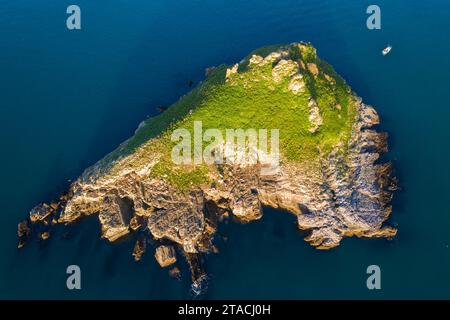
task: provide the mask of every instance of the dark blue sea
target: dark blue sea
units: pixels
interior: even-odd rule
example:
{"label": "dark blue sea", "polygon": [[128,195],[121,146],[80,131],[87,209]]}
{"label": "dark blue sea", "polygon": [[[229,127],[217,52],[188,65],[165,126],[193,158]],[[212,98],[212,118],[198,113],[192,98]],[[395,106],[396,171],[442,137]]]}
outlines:
{"label": "dark blue sea", "polygon": [[[294,217],[284,212],[266,210],[263,220],[246,225],[228,224],[221,227],[222,239],[217,239],[220,254],[206,256],[206,266],[210,277],[208,290],[204,298],[272,298],[276,299],[341,298],[450,298],[450,210],[449,206],[450,158],[450,58],[450,1],[384,0],[371,1],[337,0],[154,0],[150,1],[108,0],[0,0],[0,298],[113,299],[169,299],[190,298],[188,274],[184,264],[182,281],[171,279],[154,261],[151,249],[138,265],[132,259],[133,238],[112,246],[99,238],[99,223],[94,219],[87,219],[65,238],[60,230],[46,243],[34,242],[17,251],[16,225],[36,203],[53,198],[84,170],[132,135],[141,120],[157,113],[157,106],[171,104],[189,90],[188,81],[201,82],[206,67],[236,62],[256,48],[271,44],[308,41],[317,47],[320,57],[330,62],[364,100],[376,107],[382,118],[381,129],[389,132],[390,154],[401,189],[396,195],[390,224],[399,227],[398,236],[393,240],[344,239],[341,246],[330,251],[317,251],[304,242],[302,233],[297,230]],[[66,287],[66,267],[73,264],[81,266],[82,290],[69,291]],[[81,8],[82,30],[69,31],[66,27],[66,7],[75,3]],[[366,29],[367,7],[374,2],[381,7],[382,30]],[[368,290],[366,269],[370,264],[381,267],[381,290]],[[389,44],[393,46],[392,53],[384,58],[379,51]]]}

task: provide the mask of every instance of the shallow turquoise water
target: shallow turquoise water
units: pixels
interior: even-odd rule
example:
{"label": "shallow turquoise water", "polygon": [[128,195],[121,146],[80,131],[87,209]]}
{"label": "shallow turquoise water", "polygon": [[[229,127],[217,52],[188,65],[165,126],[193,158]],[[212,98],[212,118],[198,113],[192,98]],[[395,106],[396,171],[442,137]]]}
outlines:
{"label": "shallow turquoise water", "polygon": [[[226,225],[221,228],[228,241],[218,240],[221,254],[207,256],[207,267],[211,276],[208,298],[450,298],[450,211],[447,204],[447,183],[450,178],[449,125],[450,24],[450,3],[445,1],[376,1],[382,9],[382,31],[368,31],[365,26],[367,1],[234,0],[194,1],[156,0],[150,1],[75,1],[82,9],[82,31],[70,32],[65,27],[66,7],[73,2],[50,0],[0,0],[0,146],[1,150],[0,271],[0,298],[140,298],[190,298],[188,274],[180,281],[171,280],[148,253],[139,265],[131,261],[132,240],[111,246],[98,238],[98,224],[94,219],[81,224],[70,238],[61,239],[62,231],[45,244],[33,243],[20,252],[16,250],[16,224],[37,202],[54,197],[86,168],[130,136],[143,118],[156,113],[156,106],[170,104],[188,90],[188,80],[201,81],[205,67],[238,61],[253,49],[269,44],[310,40],[317,48],[320,56],[331,63],[365,101],[375,106],[382,118],[381,129],[389,131],[391,151],[388,157],[393,160],[402,189],[396,196],[391,223],[399,226],[399,234],[394,241],[346,239],[339,248],[325,252],[314,250],[304,242],[292,215],[268,209],[262,221],[246,225]],[[82,291],[66,290],[66,266],[77,263],[82,268]],[[367,265],[378,264],[382,272],[382,291],[368,291],[365,286]],[[395,47],[389,56],[383,58],[379,51],[389,43]]]}

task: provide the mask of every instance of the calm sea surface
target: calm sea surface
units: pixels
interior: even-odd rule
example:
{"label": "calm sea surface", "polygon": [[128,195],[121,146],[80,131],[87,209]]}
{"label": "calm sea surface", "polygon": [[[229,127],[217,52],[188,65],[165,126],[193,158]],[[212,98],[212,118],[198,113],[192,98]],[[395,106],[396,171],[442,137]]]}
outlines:
{"label": "calm sea surface", "polygon": [[[400,229],[394,241],[346,239],[339,248],[324,252],[310,248],[296,228],[294,217],[286,213],[267,209],[261,221],[245,225],[228,224],[221,227],[221,233],[227,240],[218,239],[221,254],[207,256],[207,268],[211,277],[208,298],[450,298],[450,217],[448,184],[450,180],[450,92],[450,40],[450,1],[375,0],[382,10],[382,31],[369,31],[365,25],[367,6],[375,1],[331,0],[202,0],[155,0],[149,1],[93,0],[0,0],[0,298],[48,298],[69,299],[113,298],[138,299],[189,298],[189,275],[185,272],[182,281],[173,280],[155,262],[150,251],[138,265],[132,261],[132,240],[111,246],[99,238],[99,224],[90,218],[65,239],[59,231],[47,244],[33,243],[20,252],[16,250],[16,226],[32,206],[55,196],[87,167],[95,162],[132,134],[141,120],[156,113],[158,105],[169,105],[189,90],[187,83],[202,81],[205,67],[238,61],[253,49],[270,44],[310,40],[317,48],[320,56],[331,63],[365,101],[375,106],[382,118],[381,129],[389,131],[391,152],[388,157],[393,160],[402,190],[396,194],[391,222]],[[67,5],[77,3],[82,9],[82,31],[67,31],[65,24]],[[366,289],[366,267],[372,264],[380,265],[382,274],[382,290],[374,292]],[[82,291],[66,290],[66,266],[78,264],[82,271]],[[379,51],[388,44],[394,45],[392,53],[383,58]]]}

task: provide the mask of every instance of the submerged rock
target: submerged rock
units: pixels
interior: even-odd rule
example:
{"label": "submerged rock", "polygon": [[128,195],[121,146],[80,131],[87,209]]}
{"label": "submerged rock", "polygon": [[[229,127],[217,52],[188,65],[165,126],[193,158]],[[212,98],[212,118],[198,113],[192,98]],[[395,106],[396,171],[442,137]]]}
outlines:
{"label": "submerged rock", "polygon": [[[391,176],[391,164],[379,162],[380,155],[387,151],[387,135],[372,128],[380,121],[375,109],[363,103],[333,70],[317,57],[315,49],[309,44],[295,43],[252,53],[238,65],[207,69],[208,78],[190,93],[157,117],[147,120],[136,132],[135,136],[120,145],[118,149],[84,172],[59,199],[50,205],[41,204],[30,211],[31,230],[55,220],[58,224],[71,224],[84,217],[97,215],[101,225],[102,237],[113,242],[133,232],[146,232],[157,244],[155,258],[162,267],[172,266],[177,261],[175,247],[183,254],[190,267],[194,292],[200,292],[205,288],[207,279],[202,260],[203,253],[218,252],[213,243],[218,223],[230,216],[236,221],[247,223],[261,218],[263,205],[287,210],[296,216],[299,229],[308,231],[305,240],[318,249],[328,249],[339,245],[342,239],[351,236],[392,238],[397,230],[384,224],[393,210],[390,204],[397,181]],[[171,130],[181,126],[189,127],[193,120],[202,120],[205,127],[222,129],[239,127],[275,128],[280,130],[280,164],[268,172],[263,164],[216,163],[196,165],[174,165],[170,159]],[[19,247],[23,246],[22,238],[30,234],[28,223],[22,222],[18,227]],[[139,260],[145,249],[145,241],[139,238],[133,250],[134,259]],[[179,274],[175,266],[171,274]]]}
{"label": "submerged rock", "polygon": [[40,239],[42,240],[46,240],[50,238],[50,233],[48,232],[42,232],[39,236]]}
{"label": "submerged rock", "polygon": [[26,239],[30,236],[31,231],[28,220],[23,220],[18,224],[18,228],[17,232],[19,239],[18,248],[22,248],[25,244]]}
{"label": "submerged rock", "polygon": [[28,220],[22,220],[18,225],[18,232],[17,232],[19,237],[29,236],[30,232],[30,228],[29,225]]}
{"label": "submerged rock", "polygon": [[174,278],[175,279],[180,279],[181,277],[181,272],[179,268],[177,267],[173,267],[173,268],[169,270],[169,273],[170,277]]}
{"label": "submerged rock", "polygon": [[144,236],[140,236],[137,240],[134,247],[133,252],[132,254],[136,262],[140,261],[143,254],[145,253],[146,249],[146,240]]}

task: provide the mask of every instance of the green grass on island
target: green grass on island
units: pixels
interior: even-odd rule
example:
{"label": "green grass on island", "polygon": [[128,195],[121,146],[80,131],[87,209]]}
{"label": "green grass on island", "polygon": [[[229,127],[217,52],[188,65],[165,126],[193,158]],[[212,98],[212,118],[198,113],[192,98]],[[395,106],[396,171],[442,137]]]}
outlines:
{"label": "green grass on island", "polygon": [[[110,155],[108,159],[119,159],[124,156],[133,155],[127,158],[126,166],[139,167],[153,158],[154,153],[161,155],[161,160],[152,170],[151,176],[162,176],[174,185],[183,190],[208,181],[207,174],[208,170],[205,165],[191,166],[175,166],[170,158],[172,148],[177,142],[171,141],[171,135],[174,129],[183,128],[193,131],[195,121],[202,121],[203,131],[210,128],[221,129],[225,134],[225,129],[269,129],[280,129],[280,150],[283,161],[288,161],[301,163],[305,161],[312,162],[318,159],[320,154],[326,154],[337,147],[345,154],[356,112],[351,90],[331,66],[318,58],[315,50],[310,44],[295,44],[286,46],[272,46],[256,50],[239,63],[237,72],[226,78],[227,70],[233,66],[220,65],[204,81],[161,114],[147,120],[141,125],[136,134]],[[249,63],[254,54],[263,58],[278,50],[284,50],[290,53],[287,58],[299,64],[305,87],[301,93],[294,94],[288,87],[291,80],[290,76],[284,76],[278,81],[274,81],[272,72],[277,63],[259,64]],[[308,103],[311,97],[317,102],[323,123],[314,133],[310,132],[309,108]]]}

